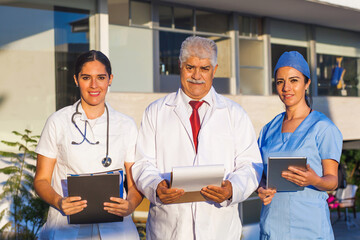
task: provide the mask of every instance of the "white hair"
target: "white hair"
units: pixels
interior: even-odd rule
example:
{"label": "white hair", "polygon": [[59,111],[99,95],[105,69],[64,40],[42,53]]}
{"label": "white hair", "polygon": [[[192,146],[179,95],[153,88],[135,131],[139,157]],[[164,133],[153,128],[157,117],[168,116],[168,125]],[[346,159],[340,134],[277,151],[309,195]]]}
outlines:
{"label": "white hair", "polygon": [[180,65],[181,66],[183,62],[187,61],[189,57],[197,57],[201,59],[209,59],[214,68],[217,64],[217,47],[216,43],[212,40],[210,39],[197,36],[190,36],[183,41],[181,46],[180,53],[179,57]]}

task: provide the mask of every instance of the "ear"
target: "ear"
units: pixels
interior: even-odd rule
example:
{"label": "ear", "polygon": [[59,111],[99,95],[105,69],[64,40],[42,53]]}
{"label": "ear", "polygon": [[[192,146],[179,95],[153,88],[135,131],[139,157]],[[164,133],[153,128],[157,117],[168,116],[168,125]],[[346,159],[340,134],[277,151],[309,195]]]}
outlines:
{"label": "ear", "polygon": [[308,89],[311,83],[311,79],[308,79],[308,82],[305,86],[305,90],[309,90]]}
{"label": "ear", "polygon": [[80,87],[79,86],[76,75],[73,75],[74,81],[76,85],[76,87]]}
{"label": "ear", "polygon": [[215,68],[214,66],[213,75],[213,79],[214,77],[218,67],[218,64],[216,64]]}
{"label": "ear", "polygon": [[109,86],[111,86],[113,78],[113,74],[111,74],[109,78]]}

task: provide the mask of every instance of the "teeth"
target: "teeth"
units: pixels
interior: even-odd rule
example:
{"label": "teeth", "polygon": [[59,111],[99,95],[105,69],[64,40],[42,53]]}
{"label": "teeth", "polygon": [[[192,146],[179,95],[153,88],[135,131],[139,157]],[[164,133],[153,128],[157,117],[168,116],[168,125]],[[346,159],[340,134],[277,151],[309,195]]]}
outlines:
{"label": "teeth", "polygon": [[98,92],[89,92],[90,95],[98,95],[100,93]]}

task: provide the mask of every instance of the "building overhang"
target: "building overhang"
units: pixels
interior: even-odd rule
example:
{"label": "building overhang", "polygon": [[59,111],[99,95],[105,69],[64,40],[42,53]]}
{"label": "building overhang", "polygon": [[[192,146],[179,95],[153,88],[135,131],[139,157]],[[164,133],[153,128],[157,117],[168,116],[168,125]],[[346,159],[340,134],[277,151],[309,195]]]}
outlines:
{"label": "building overhang", "polygon": [[360,32],[360,5],[357,1],[341,0],[250,0],[196,0],[166,0],[169,2],[188,5],[198,7],[216,9],[229,12],[235,12],[262,17],[266,17],[317,25]]}

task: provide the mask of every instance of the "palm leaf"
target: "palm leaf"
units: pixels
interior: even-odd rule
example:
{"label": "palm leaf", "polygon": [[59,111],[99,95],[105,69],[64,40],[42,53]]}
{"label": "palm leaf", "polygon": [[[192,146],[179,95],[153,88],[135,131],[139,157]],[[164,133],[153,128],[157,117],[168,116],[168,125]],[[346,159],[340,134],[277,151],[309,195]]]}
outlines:
{"label": "palm leaf", "polygon": [[25,134],[30,134],[32,131],[28,129],[23,130],[27,133]]}
{"label": "palm leaf", "polygon": [[14,166],[10,166],[8,167],[0,168],[0,173],[3,173],[7,175],[19,172],[20,170],[18,167]]}
{"label": "palm leaf", "polygon": [[12,222],[10,221],[6,223],[0,230],[0,232],[3,232],[8,229],[11,228],[12,224]]}
{"label": "palm leaf", "polygon": [[37,171],[36,170],[36,166],[31,164],[25,163],[24,167],[26,167],[24,168],[30,171],[33,172]]}
{"label": "palm leaf", "polygon": [[19,136],[23,136],[23,134],[22,134],[17,131],[12,131],[13,134]]}
{"label": "palm leaf", "polygon": [[18,160],[19,156],[19,155],[15,153],[11,152],[0,151],[0,155],[4,157],[13,158],[17,158]]}
{"label": "palm leaf", "polygon": [[12,142],[1,140],[2,143],[9,146],[14,147],[18,145],[20,143],[16,142]]}

